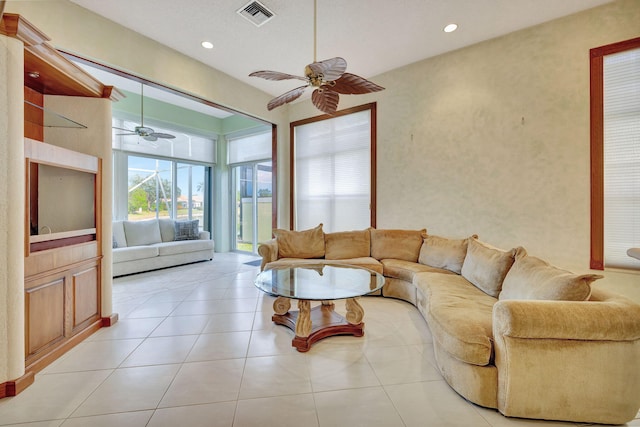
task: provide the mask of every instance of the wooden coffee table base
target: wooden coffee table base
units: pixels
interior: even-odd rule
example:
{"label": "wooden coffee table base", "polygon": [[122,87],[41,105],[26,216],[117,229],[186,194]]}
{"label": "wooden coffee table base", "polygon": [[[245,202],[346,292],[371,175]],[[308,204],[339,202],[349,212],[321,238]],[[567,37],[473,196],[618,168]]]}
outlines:
{"label": "wooden coffee table base", "polygon": [[[300,352],[304,352],[308,351],[313,343],[326,337],[338,335],[352,335],[356,337],[360,337],[364,335],[364,323],[352,324],[347,321],[345,317],[335,312],[333,304],[324,304],[311,308],[309,311],[311,323],[311,329],[309,333],[306,337],[296,335],[291,344]],[[274,323],[288,327],[295,332],[299,316],[299,311],[295,311],[282,314],[275,314],[271,317]]]}

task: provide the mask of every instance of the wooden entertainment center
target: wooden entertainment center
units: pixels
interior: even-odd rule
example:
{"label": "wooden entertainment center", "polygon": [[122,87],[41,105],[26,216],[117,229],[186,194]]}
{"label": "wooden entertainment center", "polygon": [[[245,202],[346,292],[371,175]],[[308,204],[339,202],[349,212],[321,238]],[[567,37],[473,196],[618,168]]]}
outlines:
{"label": "wooden entertainment center", "polygon": [[[104,325],[108,325],[112,319],[101,317],[101,264],[103,255],[102,172],[102,160],[100,156],[69,149],[47,140],[46,129],[54,127],[69,129],[56,133],[67,132],[75,138],[86,126],[47,109],[45,105],[48,94],[69,97],[69,103],[77,102],[75,97],[101,98],[116,101],[123,96],[114,87],[104,85],[62,55],[48,43],[49,38],[20,15],[4,13],[0,20],[0,34],[21,40],[24,44],[24,126],[25,186],[26,198],[24,229],[25,243],[24,273],[25,327],[25,375],[20,390],[33,382],[33,375]],[[86,146],[95,142],[89,139]]]}

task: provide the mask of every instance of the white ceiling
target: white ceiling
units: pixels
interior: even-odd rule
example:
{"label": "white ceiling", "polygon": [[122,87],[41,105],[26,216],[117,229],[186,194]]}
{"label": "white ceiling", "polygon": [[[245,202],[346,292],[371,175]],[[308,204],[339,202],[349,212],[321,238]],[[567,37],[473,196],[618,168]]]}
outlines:
{"label": "white ceiling", "polygon": [[[317,61],[340,55],[347,60],[349,72],[368,78],[417,61],[606,3],[610,0],[317,0]],[[258,28],[235,12],[249,2],[247,0],[70,0],[81,6],[185,54],[275,96],[300,85],[295,81],[274,82],[248,76],[252,71],[274,70],[303,76],[304,66],[313,61],[313,0],[261,0],[276,16]],[[453,22],[460,26],[454,33],[443,33],[443,26]],[[204,40],[212,41],[214,48],[206,51],[200,44]]]}

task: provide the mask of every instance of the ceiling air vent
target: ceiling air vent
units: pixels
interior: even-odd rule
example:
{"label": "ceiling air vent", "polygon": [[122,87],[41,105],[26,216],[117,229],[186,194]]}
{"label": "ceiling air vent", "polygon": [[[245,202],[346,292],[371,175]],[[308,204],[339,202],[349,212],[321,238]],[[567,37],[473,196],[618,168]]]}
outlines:
{"label": "ceiling air vent", "polygon": [[274,17],[274,13],[268,9],[265,5],[255,0],[247,4],[237,11],[237,13],[244,17],[258,27],[259,27]]}

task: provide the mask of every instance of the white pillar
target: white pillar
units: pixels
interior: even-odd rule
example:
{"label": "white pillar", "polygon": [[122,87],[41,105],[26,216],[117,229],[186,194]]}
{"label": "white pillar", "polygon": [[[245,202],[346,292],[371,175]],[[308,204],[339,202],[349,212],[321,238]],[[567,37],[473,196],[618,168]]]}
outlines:
{"label": "white pillar", "polygon": [[24,342],[24,269],[25,189],[24,132],[24,109],[23,105],[24,93],[23,63],[24,63],[23,42],[0,34],[0,384],[17,379],[24,375],[25,365]]}

